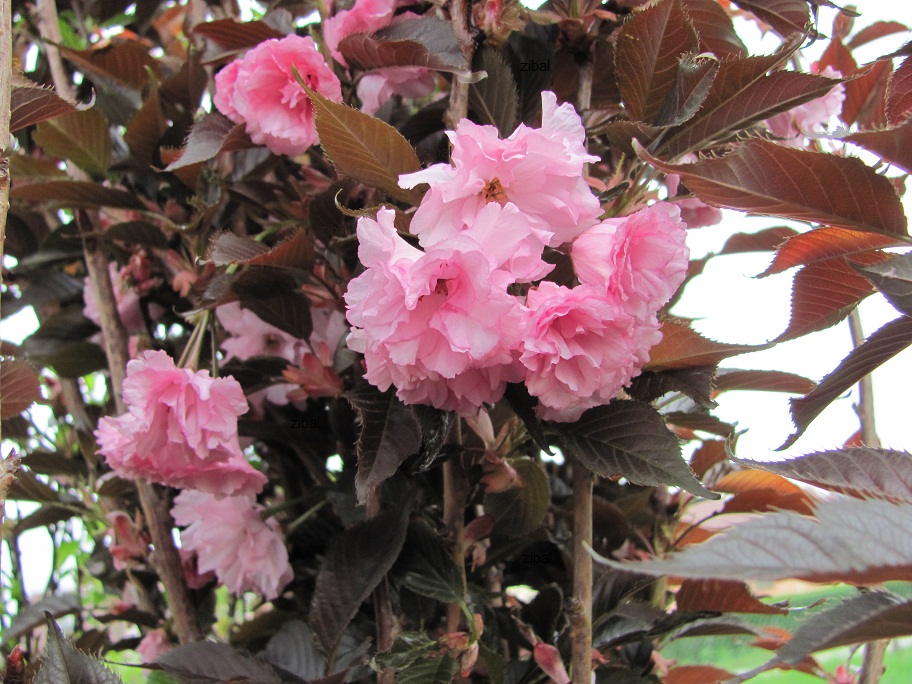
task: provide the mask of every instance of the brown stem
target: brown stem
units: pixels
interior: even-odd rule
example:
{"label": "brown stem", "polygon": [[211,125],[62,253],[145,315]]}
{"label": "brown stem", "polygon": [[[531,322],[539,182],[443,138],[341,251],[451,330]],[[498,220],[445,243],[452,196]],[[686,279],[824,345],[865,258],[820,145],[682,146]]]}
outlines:
{"label": "brown stem", "polygon": [[[875,448],[881,446],[876,431],[872,378],[870,374],[863,377],[859,382],[859,400],[854,409],[859,419],[861,436],[861,442],[866,446]],[[865,645],[862,669],[860,676],[859,684],[878,684],[884,672],[884,659],[889,640],[880,640],[871,642]],[[856,307],[850,312],[848,320],[854,347],[858,348],[865,340],[859,311]]]}
{"label": "brown stem", "polygon": [[[147,523],[154,548],[151,562],[163,583],[174,621],[174,628],[181,644],[200,640],[203,636],[189,592],[185,583],[179,554],[174,545],[172,534],[173,525],[168,498],[149,483],[137,479],[136,484],[143,513]],[[127,363],[129,359],[127,334],[120,320],[103,245],[93,238],[85,237],[94,231],[86,212],[78,212],[77,224],[82,235],[87,270],[98,301],[104,344],[110,373],[115,404],[118,414],[126,412],[122,394]]]}
{"label": "brown stem", "polygon": [[[386,576],[373,591],[373,600],[377,634],[377,651],[381,653],[390,651],[393,645],[395,624],[393,609]],[[380,492],[375,489],[368,494],[366,505],[366,514],[368,519],[377,517],[380,513]],[[386,668],[378,673],[377,684],[394,684],[396,671]]]}
{"label": "brown stem", "polygon": [[[466,585],[465,562],[465,536],[464,515],[466,491],[466,481],[460,458],[451,458],[445,462],[443,467],[444,489],[444,507],[443,518],[448,540],[452,543],[453,557],[461,574],[462,585],[464,594]],[[459,625],[462,618],[462,609],[460,604],[452,603],[447,605],[447,632],[454,632],[459,630]]]}
{"label": "brown stem", "polygon": [[573,459],[572,464],[573,499],[572,596],[572,604],[570,617],[571,637],[571,684],[590,684],[591,680],[593,566],[592,558],[587,547],[592,547],[593,480],[593,474],[579,460]]}
{"label": "brown stem", "polygon": [[[467,65],[471,65],[474,51],[474,44],[470,30],[470,18],[471,4],[470,0],[450,0],[449,6],[451,23],[455,34],[465,56]],[[461,81],[454,75],[452,81],[449,106],[445,118],[445,123],[448,129],[454,130],[460,120],[468,117],[469,84]]]}
{"label": "brown stem", "polygon": [[56,46],[62,43],[62,38],[55,0],[37,0],[34,18],[39,28],[40,34],[46,45],[47,56],[53,82],[58,95],[63,98],[71,101],[75,100],[75,89],[63,64],[59,50]]}
{"label": "brown stem", "polygon": [[[572,608],[570,617],[571,637],[571,684],[591,684],[593,565],[592,558],[587,547],[592,547],[593,491],[594,476],[578,459],[572,458],[573,499],[573,561],[572,577],[573,581]],[[594,43],[579,68],[579,90],[577,94],[576,108],[584,124],[591,104],[594,57]],[[583,174],[588,176],[588,167],[584,167]]]}
{"label": "brown stem", "polygon": [[[6,154],[10,133],[9,128],[11,112],[12,62],[11,7],[9,0],[0,0],[0,254],[4,254],[5,231],[7,215],[9,206],[9,188],[8,159]],[[0,269],[0,284],[2,284],[2,269]]]}

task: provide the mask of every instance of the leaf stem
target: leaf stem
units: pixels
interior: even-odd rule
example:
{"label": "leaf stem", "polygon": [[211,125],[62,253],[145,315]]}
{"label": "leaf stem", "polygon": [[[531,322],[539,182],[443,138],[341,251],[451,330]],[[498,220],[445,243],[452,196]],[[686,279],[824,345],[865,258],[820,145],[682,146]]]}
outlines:
{"label": "leaf stem", "polygon": [[[467,64],[471,66],[474,50],[474,44],[470,29],[470,11],[471,3],[467,0],[450,0],[449,7],[451,23],[458,42],[463,50]],[[445,123],[448,129],[454,130],[461,119],[467,118],[468,114],[469,92],[469,83],[461,81],[454,73],[452,80],[449,105],[445,117]]]}

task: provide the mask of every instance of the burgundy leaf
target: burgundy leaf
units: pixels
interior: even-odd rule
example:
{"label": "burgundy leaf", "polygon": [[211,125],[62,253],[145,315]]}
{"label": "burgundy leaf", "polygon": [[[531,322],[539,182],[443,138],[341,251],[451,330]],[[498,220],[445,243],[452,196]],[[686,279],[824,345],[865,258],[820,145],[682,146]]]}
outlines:
{"label": "burgundy leaf", "polygon": [[10,198],[63,205],[69,208],[90,208],[109,207],[144,211],[147,207],[132,193],[85,181],[49,181],[16,186],[10,189]]}
{"label": "burgundy leaf", "polygon": [[790,400],[792,419],[797,429],[779,449],[784,449],[793,444],[801,435],[810,423],[834,400],[875,369],[912,344],[912,318],[904,316],[888,323],[869,336],[863,344],[855,349],[829,374],[823,379],[813,391],[801,398]]}
{"label": "burgundy leaf", "polygon": [[735,390],[768,391],[805,394],[813,390],[816,385],[813,381],[805,377],[788,372],[771,370],[761,370],[719,369],[714,383],[716,392]]}
{"label": "burgundy leaf", "polygon": [[711,468],[718,463],[725,462],[727,458],[725,447],[725,442],[721,440],[706,440],[692,455],[690,463],[690,467],[698,478],[703,478],[709,470]]}
{"label": "burgundy leaf", "polygon": [[12,359],[6,358],[0,364],[0,396],[3,400],[0,404],[0,416],[4,419],[20,414],[42,398],[38,373],[28,362],[20,359]]}
{"label": "burgundy leaf", "polygon": [[663,684],[720,684],[734,677],[732,673],[715,667],[702,665],[684,665],[673,667],[663,679]]}
{"label": "burgundy leaf", "polygon": [[900,255],[894,256],[880,263],[855,265],[854,268],[873,284],[899,312],[912,317],[912,254],[907,253]]}
{"label": "burgundy leaf", "polygon": [[869,447],[856,447],[813,453],[780,461],[756,461],[739,458],[729,452],[729,458],[747,468],[774,473],[824,489],[864,499],[881,498],[895,502],[912,503],[912,456],[908,452]]}
{"label": "burgundy leaf", "polygon": [[362,33],[351,34],[340,41],[339,49],[351,67],[363,69],[376,69],[390,67],[417,66],[464,75],[469,74],[469,65],[450,24],[440,19],[429,17],[406,19],[378,32],[373,36]]}
{"label": "burgundy leaf", "polygon": [[825,227],[794,236],[780,246],[770,266],[756,277],[763,277],[783,272],[796,266],[813,264],[839,257],[843,257],[888,247],[900,246],[905,243],[893,237],[841,228]]}
{"label": "burgundy leaf", "polygon": [[778,226],[761,230],[755,233],[736,233],[727,239],[720,254],[728,254],[769,251],[775,251],[788,239],[799,234],[795,229],[783,226]]}
{"label": "burgundy leaf", "polygon": [[576,423],[553,424],[566,448],[589,469],[602,476],[622,475],[632,482],[645,485],[668,484],[680,487],[698,496],[715,499],[720,497],[701,485],[681,456],[680,445],[674,434],[668,430],[661,415],[646,403],[627,400],[614,400],[610,404],[586,411]]}
{"label": "burgundy leaf", "polygon": [[719,61],[712,59],[699,58],[690,54],[685,54],[680,60],[675,84],[669,92],[655,120],[656,126],[672,126],[682,124],[692,117],[705,100],[719,68]]}
{"label": "burgundy leaf", "polygon": [[269,39],[281,39],[286,35],[262,21],[241,22],[228,18],[197,24],[193,30],[193,34],[201,36],[219,48],[219,50],[207,49],[204,61],[208,63],[220,60],[229,55],[250,49]]}
{"label": "burgundy leaf", "polygon": [[679,2],[672,0],[666,0],[632,16],[622,27],[615,51],[616,69],[621,95],[625,106],[633,119],[647,123],[653,123],[660,111],[666,97],[675,84],[679,61],[684,54],[698,52],[699,45],[696,33],[683,11]]}
{"label": "burgundy leaf", "polygon": [[172,171],[211,159],[223,151],[231,151],[248,148],[254,146],[246,134],[244,125],[231,122],[228,118],[215,112],[206,115],[192,126],[187,140],[178,158],[167,166],[166,171]]}
{"label": "burgundy leaf", "polygon": [[888,120],[891,124],[896,125],[907,119],[912,111],[912,57],[907,57],[892,74],[888,82],[886,107]]}
{"label": "burgundy leaf", "polygon": [[906,234],[906,219],[902,206],[889,180],[882,177],[858,159],[789,148],[763,140],[754,139],[740,145],[730,155],[689,164],[670,164],[655,158],[635,143],[640,157],[664,173],[678,173],[691,191],[708,204],[806,221],[889,234]]}
{"label": "burgundy leaf", "polygon": [[130,40],[116,40],[87,50],[77,50],[61,47],[61,54],[90,78],[97,77],[126,87],[139,92],[148,82],[150,72],[159,77],[160,64],[149,52],[149,48],[138,41]]}
{"label": "burgundy leaf", "polygon": [[663,322],[662,329],[663,339],[650,350],[650,361],[644,366],[645,370],[655,371],[680,369],[716,365],[723,359],[740,354],[758,350],[757,346],[720,343],[704,338],[685,323],[671,319]]}
{"label": "burgundy leaf", "polygon": [[26,85],[17,84],[13,84],[10,101],[11,113],[9,132],[13,133],[26,127],[65,114],[77,111],[77,106],[59,97],[53,89],[30,84]]}
{"label": "burgundy leaf", "polygon": [[907,579],[912,571],[912,505],[897,505],[883,501],[851,499],[819,503],[812,517],[791,512],[769,513],[735,525],[700,544],[691,545],[665,559],[623,563],[599,557],[599,561],[616,569],[655,576],[670,575],[686,578],[736,580],[776,580],[792,578],[815,582],[845,582],[868,585],[885,581]]}
{"label": "burgundy leaf", "polygon": [[747,512],[764,512],[778,509],[789,510],[808,515],[812,514],[814,500],[796,484],[779,475],[773,473],[754,470],[742,470],[725,475],[713,484],[714,489],[722,492],[734,494],[733,498],[727,501],[723,509],[724,513]]}
{"label": "burgundy leaf", "polygon": [[736,4],[770,26],[781,36],[786,37],[796,33],[804,33],[810,22],[810,12],[807,0],[734,0]]}
{"label": "burgundy leaf", "polygon": [[844,140],[857,144],[876,154],[886,161],[895,165],[912,174],[912,120],[908,120],[896,127],[883,130],[865,131],[856,132],[846,136]]}
{"label": "burgundy leaf", "polygon": [[763,603],[753,596],[744,582],[733,580],[700,580],[688,579],[683,581],[675,596],[675,600],[678,610],[687,611],[704,611],[783,615],[788,613],[787,609]]}
{"label": "burgundy leaf", "polygon": [[[837,258],[805,266],[796,274],[792,287],[791,317],[787,329],[777,338],[779,342],[792,339],[827,328],[843,320],[857,303],[875,292],[874,287],[864,278],[858,275],[844,258]],[[883,254],[871,253],[855,257],[865,256],[866,261],[880,260],[888,258]]]}
{"label": "burgundy leaf", "polygon": [[822,70],[829,66],[840,72],[844,78],[849,78],[845,85],[845,98],[839,118],[848,126],[858,121],[870,126],[886,123],[885,102],[887,83],[892,68],[889,60],[878,61],[866,68],[859,68],[849,49],[838,40],[833,38],[821,57],[817,68]]}
{"label": "burgundy leaf", "polygon": [[701,52],[711,52],[718,57],[744,57],[747,53],[746,47],[734,29],[731,18],[716,0],[681,0],[684,10],[694,27],[698,35]]}
{"label": "burgundy leaf", "polygon": [[886,36],[909,31],[908,26],[896,21],[877,21],[870,25],[863,28],[846,43],[846,47],[853,50],[856,48],[878,39]]}

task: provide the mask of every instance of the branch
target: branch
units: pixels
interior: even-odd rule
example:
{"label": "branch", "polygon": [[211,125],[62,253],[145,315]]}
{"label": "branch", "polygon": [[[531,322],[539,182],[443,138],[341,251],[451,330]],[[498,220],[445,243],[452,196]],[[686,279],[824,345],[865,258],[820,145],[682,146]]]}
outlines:
{"label": "branch", "polygon": [[[11,112],[12,60],[11,8],[9,0],[0,0],[0,254],[4,254],[5,229],[9,203],[9,184],[7,148],[10,134],[9,129]],[[2,269],[0,269],[0,285],[2,285]]]}
{"label": "branch", "polygon": [[[180,557],[172,538],[173,522],[167,497],[162,495],[152,484],[139,480],[135,481],[143,513],[148,525],[154,549],[151,561],[162,581],[173,616],[175,631],[181,644],[200,640],[203,636],[189,592],[185,583]],[[128,338],[118,313],[106,255],[102,244],[92,237],[94,230],[87,213],[81,210],[77,215],[77,225],[83,238],[83,246],[88,274],[98,302],[105,348],[110,373],[115,404],[119,415],[127,411],[121,394],[128,360]]]}
{"label": "branch", "polygon": [[[473,57],[474,45],[469,26],[471,4],[469,0],[450,0],[449,6],[451,22],[454,32],[466,58],[467,64],[471,65]],[[453,74],[451,85],[450,103],[445,116],[446,127],[451,130],[455,130],[458,122],[468,116],[469,84],[461,81]]]}
{"label": "branch", "polygon": [[[593,563],[588,548],[592,546],[593,486],[594,475],[575,457],[572,462],[573,496],[573,568],[572,611],[570,617],[572,651],[571,656],[571,670],[572,684],[591,684]],[[579,85],[576,107],[584,124],[590,106],[593,77],[594,45],[590,45],[588,55],[580,66]],[[588,165],[584,170],[584,176],[588,175]]]}
{"label": "branch", "polygon": [[[373,591],[373,599],[377,638],[377,653],[383,653],[388,652],[393,648],[395,621],[387,580],[385,576]],[[368,495],[366,503],[366,515],[368,519],[378,516],[381,510],[380,506],[381,500],[379,488],[375,488]],[[395,671],[384,667],[377,675],[377,684],[394,684]]]}
{"label": "branch", "polygon": [[37,0],[33,16],[38,26],[41,37],[44,41],[52,78],[57,94],[61,97],[70,101],[75,101],[75,89],[61,58],[57,45],[61,44],[62,40],[55,0]]}

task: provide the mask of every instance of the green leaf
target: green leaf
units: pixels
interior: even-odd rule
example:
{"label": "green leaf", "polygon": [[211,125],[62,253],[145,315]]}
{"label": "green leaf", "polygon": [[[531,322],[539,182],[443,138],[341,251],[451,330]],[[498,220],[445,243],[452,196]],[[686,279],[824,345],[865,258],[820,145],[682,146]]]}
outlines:
{"label": "green leaf", "polygon": [[417,594],[449,603],[455,603],[463,600],[464,592],[461,573],[450,553],[427,524],[421,521],[413,521],[408,528],[407,539],[400,558],[394,569],[394,576],[404,585]]}
{"label": "green leaf", "polygon": [[56,117],[38,124],[34,137],[36,143],[49,155],[68,160],[75,164],[83,170],[95,176],[100,176],[107,172],[111,159],[111,138],[106,120],[95,108]]}
{"label": "green leaf", "polygon": [[568,424],[551,424],[552,428],[560,435],[570,454],[598,475],[605,477],[621,475],[633,483],[645,485],[667,484],[683,488],[697,496],[718,500],[721,496],[712,492],[700,484],[681,455],[681,448],[677,438],[666,426],[660,414],[647,404],[628,400],[614,400],[610,404],[586,411],[577,422]]}
{"label": "green leaf", "polygon": [[733,526],[705,542],[687,547],[665,558],[640,562],[622,563],[598,557],[599,561],[617,569],[654,576],[670,575],[686,578],[711,578],[727,580],[776,580],[792,578],[815,582],[846,582],[868,585],[885,581],[907,579],[912,568],[912,504],[896,505],[885,501],[848,499],[822,502],[818,504],[812,517],[789,511],[765,514]]}
{"label": "green leaf", "polygon": [[370,492],[385,480],[393,475],[406,459],[418,452],[422,443],[422,433],[421,426],[412,408],[404,405],[391,389],[382,393],[371,385],[363,384],[344,395],[357,411],[360,424],[360,435],[357,443],[358,465],[355,482],[359,502],[363,503]]}
{"label": "green leaf", "polygon": [[396,676],[396,684],[450,684],[458,669],[458,664],[452,657],[445,655],[441,657],[418,660],[407,668],[398,672]]}
{"label": "green leaf", "polygon": [[406,537],[407,519],[412,506],[404,505],[398,510],[388,511],[355,526],[336,536],[330,545],[316,579],[310,615],[310,622],[325,652],[331,653],[363,603],[381,581],[398,557]]}
{"label": "green leaf", "polygon": [[513,132],[517,124],[519,101],[517,89],[512,72],[498,51],[487,45],[475,54],[473,68],[477,71],[486,71],[487,77],[469,86],[469,106],[476,114],[482,124],[489,124],[497,127],[500,138],[506,138]]}
{"label": "green leaf", "polygon": [[340,173],[387,192],[393,198],[415,205],[419,203],[423,193],[416,189],[407,190],[399,187],[399,175],[416,172],[421,168],[415,151],[404,137],[390,125],[344,104],[332,102],[308,87],[295,69],[295,75],[299,82],[307,91],[316,111],[315,125],[323,148]]}
{"label": "green leaf", "polygon": [[180,645],[159,656],[156,662],[167,673],[188,684],[220,684],[224,682],[243,682],[251,684],[281,684],[281,679],[274,669],[266,662],[223,643],[208,641],[202,641]]}
{"label": "green leaf", "polygon": [[48,634],[45,652],[40,668],[32,681],[35,684],[123,684],[123,680],[107,668],[101,661],[79,651],[65,639],[62,632],[50,613],[46,613]]}
{"label": "green leaf", "polygon": [[528,535],[539,528],[549,508],[551,500],[550,484],[547,475],[538,462],[526,456],[508,461],[516,471],[521,485],[500,493],[485,494],[484,501],[485,511],[496,519],[495,529],[498,535],[505,537],[520,537]]}

